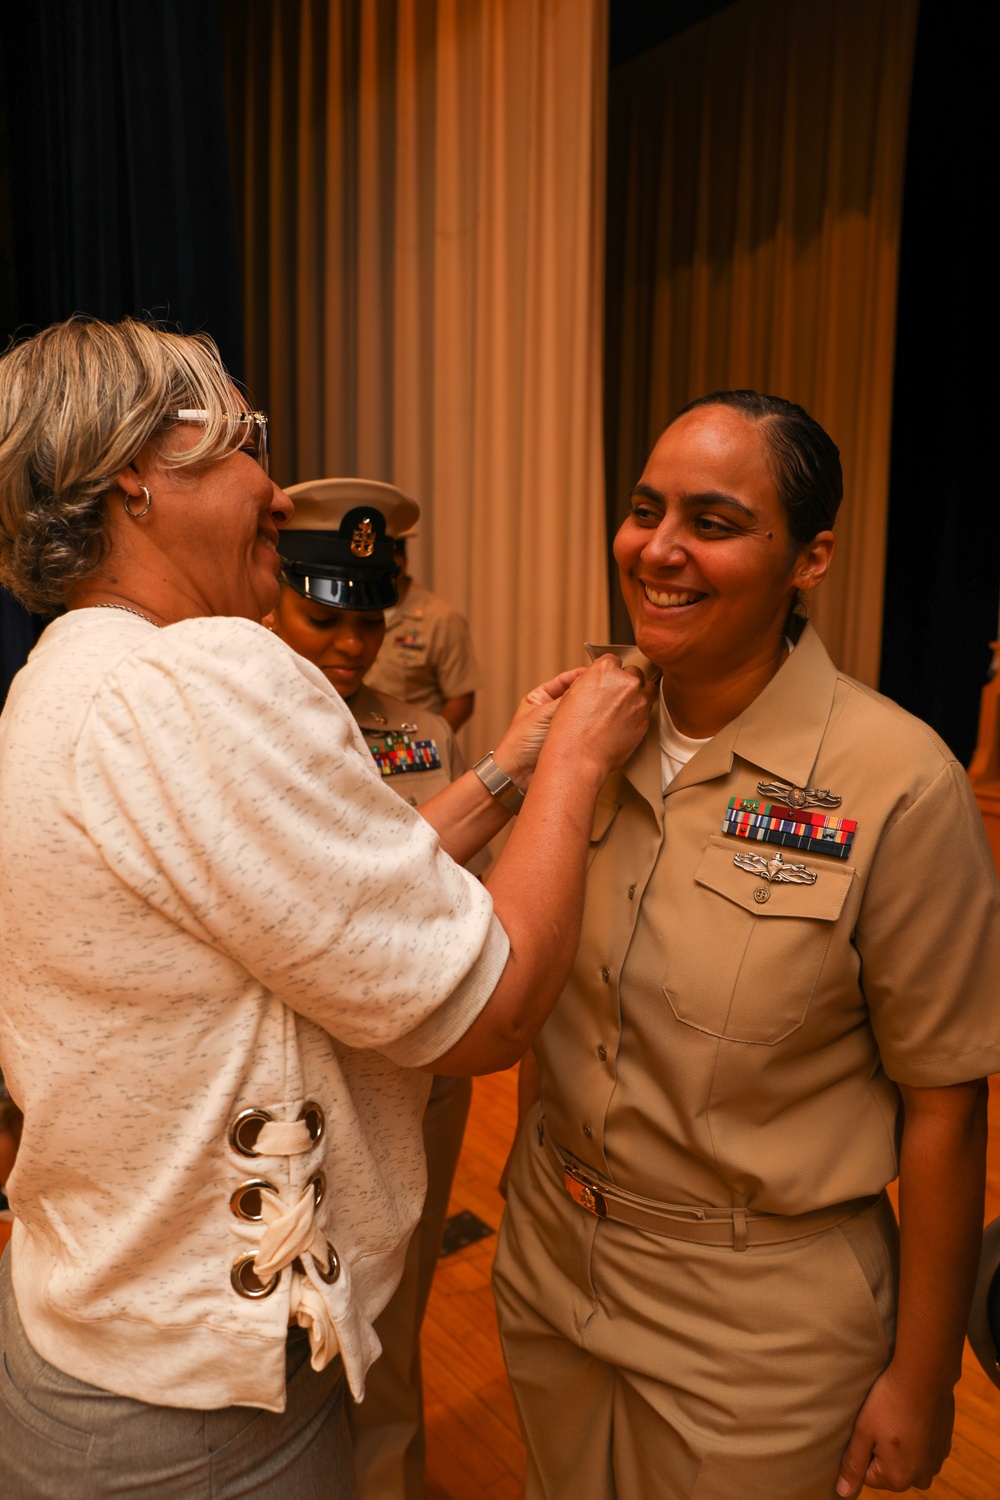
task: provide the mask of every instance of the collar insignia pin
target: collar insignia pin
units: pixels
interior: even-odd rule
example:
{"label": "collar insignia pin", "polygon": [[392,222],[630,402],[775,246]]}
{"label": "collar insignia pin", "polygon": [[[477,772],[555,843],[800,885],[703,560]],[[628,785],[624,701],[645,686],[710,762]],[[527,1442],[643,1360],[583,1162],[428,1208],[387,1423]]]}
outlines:
{"label": "collar insignia pin", "polygon": [[762,797],[775,799],[792,808],[801,809],[812,807],[822,807],[835,808],[841,805],[842,797],[825,788],[803,788],[777,781],[773,782],[761,781],[757,785],[757,791]]}

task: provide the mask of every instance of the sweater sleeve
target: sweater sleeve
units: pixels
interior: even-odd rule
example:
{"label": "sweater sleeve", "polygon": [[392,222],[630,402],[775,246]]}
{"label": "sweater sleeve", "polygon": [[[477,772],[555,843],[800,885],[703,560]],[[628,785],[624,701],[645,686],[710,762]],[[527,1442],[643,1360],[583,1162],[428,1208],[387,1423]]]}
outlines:
{"label": "sweater sleeve", "polygon": [[430,825],[382,783],[348,709],[320,672],[269,633],[246,620],[201,618],[167,628],[119,663],[103,682],[75,746],[76,771],[87,830],[114,874],[147,903],[238,962],[271,993],[351,1047],[378,1049],[410,1067],[430,1062],[462,1036],[490,997],[510,948],[484,888],[444,854]]}

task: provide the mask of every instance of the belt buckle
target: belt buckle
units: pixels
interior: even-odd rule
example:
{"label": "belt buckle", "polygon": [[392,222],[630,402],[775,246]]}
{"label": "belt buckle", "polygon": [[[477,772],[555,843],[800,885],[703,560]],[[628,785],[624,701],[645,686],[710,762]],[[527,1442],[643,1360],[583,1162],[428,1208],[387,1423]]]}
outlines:
{"label": "belt buckle", "polygon": [[576,1204],[598,1217],[607,1217],[607,1205],[604,1195],[591,1184],[581,1173],[568,1166],[564,1166],[564,1180],[566,1191]]}

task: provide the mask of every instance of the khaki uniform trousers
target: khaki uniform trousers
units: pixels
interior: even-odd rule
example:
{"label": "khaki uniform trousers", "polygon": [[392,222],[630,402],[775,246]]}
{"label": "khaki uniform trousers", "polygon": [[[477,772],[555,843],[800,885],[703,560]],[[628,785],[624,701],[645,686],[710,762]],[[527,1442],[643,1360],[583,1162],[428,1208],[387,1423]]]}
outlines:
{"label": "khaki uniform trousers", "polygon": [[864,1396],[890,1357],[894,1333],[898,1246],[895,1218],[885,1198],[835,1227],[797,1241],[732,1249],[661,1237],[587,1212],[571,1201],[542,1147],[535,1115],[521,1135],[494,1267],[494,1286],[505,1358],[527,1447],[526,1500],[833,1500],[839,1463]]}
{"label": "khaki uniform trousers", "polygon": [[438,1258],[449,1198],[471,1100],[471,1078],[435,1076],[422,1125],[429,1183],[423,1213],[409,1244],[400,1285],[374,1325],[384,1350],[367,1375],[364,1402],[349,1406],[358,1500],[421,1500],[424,1495],[425,1443],[420,1346],[420,1332]]}

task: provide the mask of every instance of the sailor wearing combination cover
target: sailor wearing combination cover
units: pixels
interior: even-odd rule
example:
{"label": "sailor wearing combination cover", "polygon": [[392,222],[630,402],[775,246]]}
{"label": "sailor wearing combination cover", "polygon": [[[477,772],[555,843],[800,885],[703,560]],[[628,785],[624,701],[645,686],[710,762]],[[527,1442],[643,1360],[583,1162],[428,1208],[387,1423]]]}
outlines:
{"label": "sailor wearing combination cover", "polygon": [[[384,610],[396,599],[396,565],[391,544],[398,531],[410,527],[418,514],[416,503],[389,484],[353,479],[324,479],[290,487],[297,515],[281,536],[283,590],[279,606],[266,623],[301,654],[321,668],[345,700],[387,785],[416,808],[463,774],[464,764],[452,729],[439,715],[381,692],[362,682],[385,636]],[[471,1079],[436,1075],[422,1123],[429,1185],[421,1219],[412,1237],[400,1286],[375,1324],[383,1352],[368,1376],[364,1401],[350,1410],[360,1500],[414,1500],[424,1494],[424,1438],[420,1330],[437,1260],[449,1196],[471,1100]],[[485,850],[466,865],[476,875],[489,866]]]}

